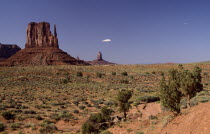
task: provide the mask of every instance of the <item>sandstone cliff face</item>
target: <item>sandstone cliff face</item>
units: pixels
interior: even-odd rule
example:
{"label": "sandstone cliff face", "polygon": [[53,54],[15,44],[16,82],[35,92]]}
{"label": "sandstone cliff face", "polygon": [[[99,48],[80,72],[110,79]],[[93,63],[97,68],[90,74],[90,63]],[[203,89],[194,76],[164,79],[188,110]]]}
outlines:
{"label": "sandstone cliff face", "polygon": [[51,47],[58,48],[58,41],[56,29],[56,26],[54,26],[54,35],[51,34],[50,28],[50,24],[45,22],[38,23],[32,22],[28,24],[27,33],[26,44],[26,48],[36,48],[40,47],[42,48]]}
{"label": "sandstone cliff face", "polygon": [[20,47],[16,45],[12,45],[2,44],[0,42],[0,61],[4,59],[8,58],[13,55],[17,52],[21,50],[21,48]]}
{"label": "sandstone cliff face", "polygon": [[81,60],[76,59],[60,49],[59,48],[57,35],[56,26],[54,26],[54,35],[51,34],[50,28],[50,24],[45,22],[37,23],[33,22],[28,24],[26,42],[25,49],[23,49],[4,61],[0,63],[0,66],[31,66],[60,65],[87,65],[89,64]]}

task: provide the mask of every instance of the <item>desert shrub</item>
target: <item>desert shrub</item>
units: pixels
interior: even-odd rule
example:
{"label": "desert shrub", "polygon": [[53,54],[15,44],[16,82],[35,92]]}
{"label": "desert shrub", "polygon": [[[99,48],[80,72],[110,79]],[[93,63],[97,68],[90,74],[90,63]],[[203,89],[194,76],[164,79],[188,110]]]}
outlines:
{"label": "desert shrub", "polygon": [[180,106],[182,109],[186,109],[187,107],[187,100],[186,99],[182,99],[180,102]]}
{"label": "desert shrub", "polygon": [[152,115],[148,117],[151,121],[152,120],[158,119],[157,116],[154,116]]}
{"label": "desert shrub", "polygon": [[206,76],[209,74],[206,72],[204,72],[203,75]]}
{"label": "desert shrub", "polygon": [[154,71],[152,71],[152,74],[156,74],[156,72]]}
{"label": "desert shrub", "polygon": [[66,111],[63,111],[57,114],[53,114],[51,118],[52,118],[58,121],[58,120],[62,120],[61,119],[65,121],[69,121],[69,119],[73,118],[73,115],[70,113]]}
{"label": "desert shrub", "polygon": [[82,104],[86,104],[87,106],[88,102],[87,101],[83,101]]}
{"label": "desert shrub", "polygon": [[87,107],[91,107],[91,104],[87,104]]}
{"label": "desert shrub", "polygon": [[102,104],[103,104],[104,100],[102,99],[97,99],[99,100],[94,100],[93,103],[94,105],[99,104],[97,105]]}
{"label": "desert shrub", "polygon": [[187,70],[184,70],[182,66],[183,65],[181,65],[179,73],[180,76],[178,77],[181,77],[177,79],[179,79],[180,89],[179,89],[184,97],[187,99],[187,107],[190,108],[190,99],[194,97],[195,96],[197,92],[199,92],[203,90],[203,84],[201,82],[202,79],[201,75],[202,69],[198,67],[194,67],[193,71],[191,72]]}
{"label": "desert shrub", "polygon": [[6,110],[6,105],[0,105],[0,110]]}
{"label": "desert shrub", "polygon": [[41,124],[42,128],[39,129],[40,133],[45,134],[52,133],[57,130],[57,128],[55,124],[53,123],[47,123],[45,122]]}
{"label": "desert shrub", "polygon": [[66,78],[64,78],[60,80],[60,83],[62,84],[66,84],[70,81]]}
{"label": "desert shrub", "polygon": [[115,76],[116,76],[116,72],[112,72],[112,75]]}
{"label": "desert shrub", "polygon": [[10,128],[13,130],[15,130],[19,128],[20,128],[21,124],[19,123],[12,123],[11,125],[10,123]]}
{"label": "desert shrub", "polygon": [[109,131],[103,131],[99,133],[102,134],[114,134]]}
{"label": "desert shrub", "polygon": [[202,91],[198,93],[197,92],[197,96],[206,96],[210,95],[208,91],[204,90],[206,91]]}
{"label": "desert shrub", "polygon": [[146,76],[147,75],[151,74],[149,72],[145,72]]}
{"label": "desert shrub", "polygon": [[192,99],[190,103],[190,106],[194,106],[198,105],[198,102],[194,99]]}
{"label": "desert shrub", "polygon": [[128,74],[125,70],[125,72],[122,72],[121,75],[124,76],[128,76]]}
{"label": "desert shrub", "polygon": [[129,102],[129,100],[132,96],[132,92],[129,90],[122,89],[124,90],[120,90],[117,95],[117,99],[119,106],[119,111],[124,113],[124,117],[126,121],[127,112],[129,111],[129,110],[131,106]]}
{"label": "desert shrub", "polygon": [[83,73],[81,72],[77,72],[76,75],[78,77],[83,77]]}
{"label": "desert shrub", "polygon": [[98,133],[102,130],[104,130],[108,128],[109,127],[109,123],[106,122],[109,122],[111,120],[110,116],[113,111],[113,110],[110,109],[106,107],[102,107],[101,112],[99,113],[92,114],[89,118],[82,126],[82,133],[85,134]]}
{"label": "desert shrub", "polygon": [[7,120],[9,120],[13,119],[14,121],[15,115],[9,111],[6,111],[2,113],[2,116]]}
{"label": "desert shrub", "polygon": [[127,84],[129,84],[129,81],[127,80],[121,80],[120,83]]}
{"label": "desert shrub", "polygon": [[33,123],[29,123],[31,122],[28,123],[23,126],[26,128],[35,128],[37,126]]}
{"label": "desert shrub", "polygon": [[162,123],[163,127],[164,127],[173,120],[174,117],[169,115],[168,115],[164,117],[163,120],[163,125]]}
{"label": "desert shrub", "polygon": [[108,106],[112,106],[115,105],[115,102],[111,101],[104,101],[104,105]]}
{"label": "desert shrub", "polygon": [[138,131],[134,134],[144,134],[144,132],[140,131]]}
{"label": "desert shrub", "polygon": [[174,78],[172,77],[176,77],[178,72],[175,70],[171,70],[170,75],[171,79],[170,77],[169,80],[168,85],[165,81],[165,77],[163,76],[161,81],[160,84],[160,97],[161,103],[163,106],[164,107],[168,108],[168,109],[177,114],[180,113],[180,106],[181,94],[179,90],[178,91],[179,87],[177,80],[179,79]]}
{"label": "desert shrub", "polygon": [[87,107],[84,106],[79,106],[79,109],[83,110]]}
{"label": "desert shrub", "polygon": [[6,127],[3,123],[0,123],[0,132],[4,131]]}
{"label": "desert shrub", "polygon": [[37,115],[36,114],[35,119],[39,120],[43,120],[43,118],[39,115]]}
{"label": "desert shrub", "polygon": [[144,97],[140,97],[139,96],[138,101],[147,102],[145,103],[155,102],[160,100],[160,98],[155,96],[142,96]]}
{"label": "desert shrub", "polygon": [[27,110],[22,113],[26,114],[35,114],[37,113],[33,110]]}
{"label": "desert shrub", "polygon": [[101,77],[105,74],[98,72],[96,72],[96,77],[99,78],[103,78]]}
{"label": "desert shrub", "polygon": [[96,123],[101,123],[105,121],[105,117],[100,113],[94,113],[96,114],[92,114],[89,118],[88,120],[91,122]]}
{"label": "desert shrub", "polygon": [[73,101],[73,104],[77,106],[79,105],[79,102],[77,101]]}
{"label": "desert shrub", "polygon": [[87,122],[83,124],[82,127],[82,134],[91,134],[95,132],[98,132],[90,122]]}
{"label": "desert shrub", "polygon": [[101,109],[101,113],[106,120],[110,120],[108,119],[114,111],[113,110],[108,108],[109,107],[103,106]]}
{"label": "desert shrub", "polygon": [[20,116],[22,115],[15,117],[20,121],[22,121],[26,119],[26,116]]}
{"label": "desert shrub", "polygon": [[202,103],[204,103],[210,101],[210,97],[199,97],[198,101]]}
{"label": "desert shrub", "polygon": [[72,113],[78,114],[79,112],[80,111],[76,109],[72,111],[74,112]]}

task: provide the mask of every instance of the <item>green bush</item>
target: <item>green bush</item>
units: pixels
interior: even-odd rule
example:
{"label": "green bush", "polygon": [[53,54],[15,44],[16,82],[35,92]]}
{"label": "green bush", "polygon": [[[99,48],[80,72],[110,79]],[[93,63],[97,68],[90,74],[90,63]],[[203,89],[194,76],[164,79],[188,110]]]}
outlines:
{"label": "green bush", "polygon": [[81,72],[77,72],[76,75],[78,77],[83,77],[83,73]]}
{"label": "green bush", "polygon": [[92,114],[89,118],[88,120],[91,122],[97,123],[101,123],[105,121],[105,120],[104,116],[100,113],[94,113],[96,114]]}
{"label": "green bush", "polygon": [[116,72],[112,72],[112,75],[115,76],[116,76]]}
{"label": "green bush", "polygon": [[39,115],[37,115],[36,114],[35,119],[39,120],[43,120],[43,118]]}
{"label": "green bush", "polygon": [[74,112],[72,113],[78,114],[80,112],[76,109],[72,111]]}
{"label": "green bush", "polygon": [[148,117],[150,118],[148,119],[153,120],[158,119],[157,116],[154,116],[152,115]]}
{"label": "green bush", "polygon": [[160,101],[160,98],[155,96],[142,96],[144,97],[140,97],[139,96],[138,101],[140,101],[148,103],[153,102]]}
{"label": "green bush", "polygon": [[62,78],[60,83],[62,84],[66,84],[70,81],[66,78],[63,79]]}
{"label": "green bush", "polygon": [[96,75],[97,78],[102,78],[102,77],[104,74],[97,72]]}
{"label": "green bush", "polygon": [[109,131],[103,131],[99,134],[114,134]]}
{"label": "green bush", "polygon": [[113,110],[108,108],[105,106],[101,108],[101,112],[104,118],[107,119],[109,118],[114,111]]}
{"label": "green bush", "polygon": [[15,115],[9,111],[5,111],[7,112],[3,112],[2,115],[6,120],[10,120],[15,118]]}
{"label": "green bush", "polygon": [[87,107],[84,106],[79,106],[79,109],[83,110]]}
{"label": "green bush", "polygon": [[113,110],[110,109],[106,107],[102,107],[101,110],[101,112],[99,113],[92,114],[89,118],[82,126],[82,133],[85,134],[99,133],[102,130],[104,130],[108,128],[109,126],[107,122],[110,122],[110,118],[111,120],[110,116],[113,111]]}
{"label": "green bush", "polygon": [[120,83],[127,84],[129,84],[129,81],[127,80],[121,80]]}
{"label": "green bush", "polygon": [[12,123],[11,125],[10,123],[10,128],[13,130],[15,130],[19,128],[20,128],[21,124],[19,123]]}
{"label": "green bush", "polygon": [[6,126],[2,123],[0,123],[0,132],[4,131]]}
{"label": "green bush", "polygon": [[45,134],[52,133],[57,130],[57,128],[55,124],[53,123],[45,123],[47,122],[41,124],[42,128],[39,129],[40,133]]}
{"label": "green bush", "polygon": [[87,122],[83,124],[82,127],[82,134],[91,134],[95,132],[98,132],[90,122]]}
{"label": "green bush", "polygon": [[125,70],[125,72],[122,72],[121,75],[124,76],[128,76],[128,74]]}
{"label": "green bush", "polygon": [[129,100],[132,96],[132,91],[124,89],[122,90],[120,90],[117,95],[117,99],[120,113],[121,112],[123,112],[124,116],[125,121],[126,120],[127,114],[127,113],[129,110],[131,106],[129,102]]}
{"label": "green bush", "polygon": [[144,134],[144,132],[140,131],[138,131],[134,134]]}

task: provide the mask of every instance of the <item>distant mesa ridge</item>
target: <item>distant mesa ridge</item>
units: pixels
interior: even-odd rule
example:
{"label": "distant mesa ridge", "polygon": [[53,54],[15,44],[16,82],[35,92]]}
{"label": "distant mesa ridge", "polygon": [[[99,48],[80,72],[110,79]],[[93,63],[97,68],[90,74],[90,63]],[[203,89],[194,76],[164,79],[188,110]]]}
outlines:
{"label": "distant mesa ridge", "polygon": [[0,61],[1,61],[8,58],[13,55],[17,52],[21,50],[21,48],[15,44],[1,44],[0,42]]}
{"label": "distant mesa ridge", "polygon": [[14,55],[0,63],[0,66],[33,66],[54,65],[88,65],[88,63],[87,63],[82,60],[80,60],[76,59],[60,49],[59,48],[58,40],[57,35],[56,26],[54,26],[54,35],[51,33],[50,28],[50,24],[46,22],[34,23],[36,22],[32,22],[28,24],[25,48],[19,51]]}
{"label": "distant mesa ridge", "polygon": [[86,62],[92,65],[116,65],[116,63],[112,63],[107,61],[103,59],[102,55],[103,54],[99,51],[96,59],[92,61],[88,61]]}

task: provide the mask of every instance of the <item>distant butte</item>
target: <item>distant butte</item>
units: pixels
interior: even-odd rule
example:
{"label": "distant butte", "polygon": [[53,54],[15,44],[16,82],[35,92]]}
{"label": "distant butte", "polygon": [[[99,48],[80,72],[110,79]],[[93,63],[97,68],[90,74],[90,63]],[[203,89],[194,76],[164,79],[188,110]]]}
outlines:
{"label": "distant butte", "polygon": [[57,35],[56,26],[54,26],[54,35],[51,33],[50,28],[50,24],[46,22],[34,23],[36,22],[32,22],[28,24],[26,42],[25,49],[23,49],[18,52],[14,55],[4,61],[0,63],[0,66],[35,66],[56,65],[85,65],[89,64],[81,60],[76,59],[60,49],[59,48],[58,40]]}
{"label": "distant butte", "polygon": [[115,65],[117,64],[113,63],[107,61],[102,58],[102,53],[99,51],[96,59],[92,61],[88,61],[86,62],[92,65]]}
{"label": "distant butte", "polygon": [[0,61],[2,61],[10,57],[16,53],[21,50],[21,48],[15,44],[1,44],[0,42]]}

